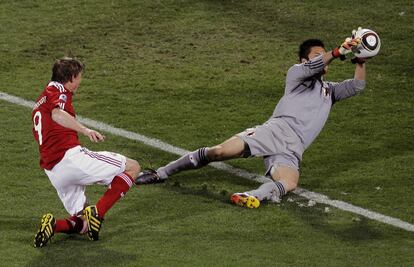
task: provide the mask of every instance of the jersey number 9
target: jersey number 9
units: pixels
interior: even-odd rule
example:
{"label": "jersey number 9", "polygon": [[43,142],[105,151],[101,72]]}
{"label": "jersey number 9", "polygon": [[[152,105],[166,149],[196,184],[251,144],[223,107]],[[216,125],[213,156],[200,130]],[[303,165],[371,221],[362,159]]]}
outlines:
{"label": "jersey number 9", "polygon": [[35,130],[38,134],[38,139],[39,145],[42,145],[42,125],[41,120],[42,116],[40,111],[37,111],[34,115],[33,119],[34,127]]}

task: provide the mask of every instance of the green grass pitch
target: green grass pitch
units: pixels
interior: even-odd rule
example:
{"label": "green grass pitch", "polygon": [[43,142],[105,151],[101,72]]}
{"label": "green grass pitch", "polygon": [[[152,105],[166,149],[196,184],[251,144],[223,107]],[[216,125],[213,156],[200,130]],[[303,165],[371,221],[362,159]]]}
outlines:
{"label": "green grass pitch", "polygon": [[[367,63],[367,86],[364,95],[336,104],[322,133],[304,155],[300,186],[410,223],[414,223],[414,163],[414,51],[414,7],[412,1],[249,1],[245,0],[85,1],[0,1],[0,91],[34,101],[50,77],[50,68],[55,58],[74,54],[86,64],[84,78],[74,103],[77,114],[164,141],[187,150],[216,144],[238,132],[267,120],[283,93],[286,70],[297,61],[297,46],[303,39],[314,37],[324,39],[328,49],[335,47],[356,27],[363,26],[378,31],[382,41],[381,53]],[[243,209],[229,204],[228,193],[251,189],[258,184],[212,168],[182,173],[162,185],[134,188],[107,214],[99,242],[90,242],[83,236],[56,235],[50,245],[41,249],[32,248],[33,238],[42,213],[51,212],[57,217],[67,216],[57,194],[38,164],[37,146],[31,135],[30,109],[0,100],[0,260],[6,266],[239,266],[409,266],[414,263],[414,234],[391,226],[331,207],[328,213],[324,204],[306,208],[307,201],[290,193],[280,205],[264,205],[256,210]],[[83,145],[94,150],[116,151],[138,160],[144,168],[161,166],[177,156],[108,133],[106,143],[92,144],[82,137]],[[353,76],[353,65],[337,61],[330,65],[327,80],[343,80]],[[257,173],[264,172],[261,159],[230,161],[231,165]],[[99,186],[90,186],[87,192],[91,202],[95,202],[106,189]]]}

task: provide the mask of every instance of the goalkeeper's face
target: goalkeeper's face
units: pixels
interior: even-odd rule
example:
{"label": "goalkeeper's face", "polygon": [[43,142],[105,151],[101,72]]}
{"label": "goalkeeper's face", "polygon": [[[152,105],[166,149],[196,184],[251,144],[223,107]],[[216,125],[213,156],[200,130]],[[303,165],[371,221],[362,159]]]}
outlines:
{"label": "goalkeeper's face", "polygon": [[[326,51],[323,47],[317,46],[312,46],[308,55],[308,59],[311,60],[316,57],[325,53],[326,53]],[[329,66],[325,66],[324,70],[319,74],[322,75],[323,75],[327,73],[328,67]]]}

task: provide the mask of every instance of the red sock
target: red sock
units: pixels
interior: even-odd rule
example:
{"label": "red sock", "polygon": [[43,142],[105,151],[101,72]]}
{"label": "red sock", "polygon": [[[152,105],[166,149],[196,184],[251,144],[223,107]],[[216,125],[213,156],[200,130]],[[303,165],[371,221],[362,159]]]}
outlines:
{"label": "red sock", "polygon": [[76,216],[71,216],[71,217],[64,219],[60,219],[56,220],[56,225],[54,231],[54,233],[59,233],[61,232],[69,234],[76,233],[81,233],[84,225],[83,221],[80,217]]}
{"label": "red sock", "polygon": [[67,233],[71,230],[72,226],[72,224],[66,219],[60,219],[56,220],[56,225],[54,231],[54,233],[58,233],[63,232]]}
{"label": "red sock", "polygon": [[124,172],[114,177],[114,178],[108,189],[101,198],[96,205],[98,212],[98,217],[103,218],[105,214],[121,197],[125,195],[134,182],[130,176]]}

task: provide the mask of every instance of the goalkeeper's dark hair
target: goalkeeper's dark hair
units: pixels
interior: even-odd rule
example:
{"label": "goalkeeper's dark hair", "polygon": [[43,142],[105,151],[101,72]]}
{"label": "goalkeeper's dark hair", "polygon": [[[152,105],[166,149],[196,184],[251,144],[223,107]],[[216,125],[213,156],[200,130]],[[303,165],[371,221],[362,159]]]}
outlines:
{"label": "goalkeeper's dark hair", "polygon": [[55,81],[64,84],[64,83],[72,81],[72,77],[77,77],[84,69],[84,64],[77,59],[75,58],[67,57],[63,57],[63,58],[56,60],[53,66],[52,70],[52,74],[51,81]]}
{"label": "goalkeeper's dark hair", "polygon": [[303,58],[309,61],[309,58],[308,58],[311,48],[316,46],[325,48],[324,43],[319,39],[307,39],[309,40],[305,40],[299,47],[299,54],[298,52],[299,58],[300,63],[302,59]]}

